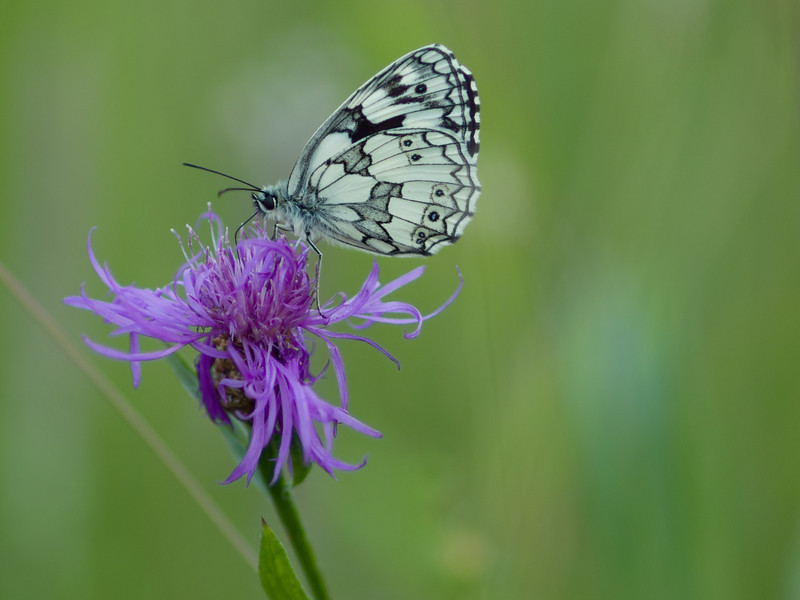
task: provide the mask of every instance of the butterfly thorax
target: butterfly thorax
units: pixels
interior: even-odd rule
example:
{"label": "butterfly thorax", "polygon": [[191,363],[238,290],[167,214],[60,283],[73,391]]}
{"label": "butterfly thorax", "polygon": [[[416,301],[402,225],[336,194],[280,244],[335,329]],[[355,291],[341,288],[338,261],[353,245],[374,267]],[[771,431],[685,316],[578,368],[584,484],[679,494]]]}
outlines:
{"label": "butterfly thorax", "polygon": [[315,212],[304,207],[303,203],[298,202],[289,198],[286,182],[279,182],[278,184],[264,187],[260,190],[253,193],[252,197],[256,210],[268,217],[275,220],[281,228],[287,231],[291,230],[296,235],[301,238],[306,238],[315,227],[316,223]]}

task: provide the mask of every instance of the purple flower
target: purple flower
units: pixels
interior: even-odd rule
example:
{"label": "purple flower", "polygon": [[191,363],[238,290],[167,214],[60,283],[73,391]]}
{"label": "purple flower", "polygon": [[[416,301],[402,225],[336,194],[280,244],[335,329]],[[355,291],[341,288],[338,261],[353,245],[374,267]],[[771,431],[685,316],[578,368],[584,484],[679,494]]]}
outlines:
{"label": "purple flower", "polygon": [[[291,468],[289,457],[293,435],[300,442],[305,464],[315,463],[332,475],[334,469],[356,470],[365,464],[365,459],[353,466],[332,457],[332,444],[339,422],[369,436],[380,437],[380,433],[349,415],[344,367],[335,339],[352,339],[370,344],[399,365],[398,361],[375,342],[358,334],[332,331],[330,325],[345,321],[354,329],[362,329],[376,322],[417,325],[405,338],[418,336],[423,321],[439,313],[452,302],[462,286],[438,309],[425,317],[411,304],[385,300],[385,296],[421,276],[425,267],[417,268],[385,285],[379,285],[377,262],[360,290],[350,299],[342,293],[322,305],[322,314],[313,306],[316,281],[307,275],[308,247],[299,242],[269,239],[262,230],[231,247],[221,221],[210,209],[202,217],[211,223],[212,243],[206,246],[190,227],[186,244],[181,243],[186,261],[170,284],[154,290],[121,285],[114,280],[107,266],[99,264],[91,248],[91,232],[88,250],[93,267],[114,298],[110,302],[91,299],[81,287],[81,295],[64,299],[67,304],[92,311],[117,327],[111,335],[129,335],[129,351],[115,350],[84,338],[89,347],[103,355],[131,362],[135,387],[141,377],[141,361],[160,359],[189,345],[200,353],[196,361],[200,394],[207,414],[213,421],[229,424],[231,416],[250,424],[250,443],[244,458],[223,483],[229,483],[246,474],[249,482],[267,445],[278,435],[273,483],[285,465]],[[325,344],[339,386],[340,406],[334,406],[322,400],[312,387],[321,374],[313,375],[309,365],[315,339]],[[166,349],[148,352],[140,351],[139,343],[141,335],[167,343]]]}

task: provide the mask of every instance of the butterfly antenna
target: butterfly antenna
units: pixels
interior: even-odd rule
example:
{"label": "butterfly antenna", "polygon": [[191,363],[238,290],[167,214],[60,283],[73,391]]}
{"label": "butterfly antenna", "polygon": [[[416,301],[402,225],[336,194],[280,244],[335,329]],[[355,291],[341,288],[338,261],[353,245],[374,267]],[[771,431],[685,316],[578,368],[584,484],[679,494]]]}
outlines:
{"label": "butterfly antenna", "polygon": [[[248,182],[218,171],[212,169],[189,163],[184,162],[183,165],[216,174],[238,182],[250,187],[244,188],[248,191],[261,191],[261,188],[254,185]],[[242,188],[230,188],[221,191],[220,194],[233,189],[244,189]]]}
{"label": "butterfly antenna", "polygon": [[226,188],[218,192],[218,197],[219,197],[223,194],[232,191],[258,191],[252,188],[230,187],[231,188]]}

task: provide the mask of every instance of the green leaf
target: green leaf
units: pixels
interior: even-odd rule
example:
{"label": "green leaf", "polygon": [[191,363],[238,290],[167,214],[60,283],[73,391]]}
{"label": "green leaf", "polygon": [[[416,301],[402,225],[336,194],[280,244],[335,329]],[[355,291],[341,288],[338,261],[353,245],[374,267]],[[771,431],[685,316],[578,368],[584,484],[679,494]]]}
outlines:
{"label": "green leaf", "polygon": [[269,526],[262,520],[263,525],[259,556],[259,573],[262,587],[271,600],[309,600],[292,568],[285,550],[283,546]]}
{"label": "green leaf", "polygon": [[294,488],[300,485],[310,472],[314,463],[305,463],[304,458],[302,445],[296,433],[294,433],[290,447],[290,456],[292,468],[292,484]]}
{"label": "green leaf", "polygon": [[250,435],[250,431],[249,427],[234,417],[230,421],[230,426],[225,424],[220,423],[220,429],[228,445],[238,462],[242,460],[249,446]]}
{"label": "green leaf", "polygon": [[193,398],[199,402],[202,401],[200,394],[197,374],[196,369],[177,353],[172,353],[166,357],[168,363],[177,377],[182,386],[189,394]]}

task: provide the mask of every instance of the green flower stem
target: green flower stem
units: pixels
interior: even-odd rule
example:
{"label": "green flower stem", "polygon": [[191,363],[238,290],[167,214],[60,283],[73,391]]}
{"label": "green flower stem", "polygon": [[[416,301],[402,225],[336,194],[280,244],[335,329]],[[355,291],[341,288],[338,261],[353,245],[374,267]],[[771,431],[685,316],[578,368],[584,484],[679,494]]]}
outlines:
{"label": "green flower stem", "polygon": [[[277,513],[288,535],[290,541],[312,591],[312,597],[316,600],[330,600],[321,573],[318,568],[314,554],[300,520],[299,514],[292,498],[291,490],[282,473],[273,485],[266,485],[272,499]],[[272,479],[274,464],[262,458],[259,462],[259,469],[266,484]]]}

